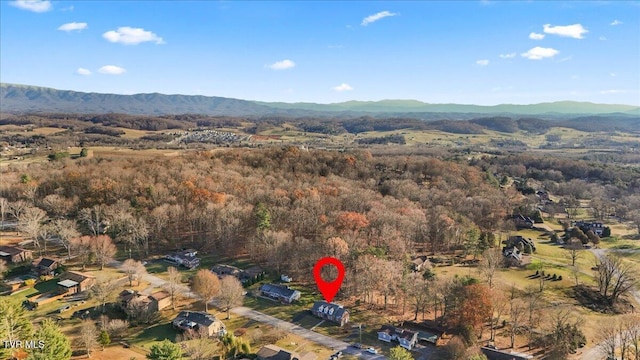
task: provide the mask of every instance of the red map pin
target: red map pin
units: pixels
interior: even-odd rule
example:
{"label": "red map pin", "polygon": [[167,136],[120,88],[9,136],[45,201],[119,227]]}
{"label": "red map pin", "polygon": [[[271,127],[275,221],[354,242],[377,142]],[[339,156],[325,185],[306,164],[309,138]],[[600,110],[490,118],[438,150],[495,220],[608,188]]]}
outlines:
{"label": "red map pin", "polygon": [[[313,274],[318,287],[325,300],[330,303],[338,292],[344,279],[345,271],[344,266],[340,260],[332,257],[324,257],[317,261],[313,270]],[[338,274],[337,278],[333,281],[329,282],[324,280],[321,275],[321,269],[327,265],[332,265],[337,268]]]}

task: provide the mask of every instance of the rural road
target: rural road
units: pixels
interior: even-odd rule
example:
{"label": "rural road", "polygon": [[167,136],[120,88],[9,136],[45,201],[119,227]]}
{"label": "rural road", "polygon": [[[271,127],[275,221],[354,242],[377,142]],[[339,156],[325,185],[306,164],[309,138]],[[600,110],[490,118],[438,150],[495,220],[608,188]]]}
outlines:
{"label": "rural road", "polygon": [[334,349],[336,351],[342,351],[347,354],[353,355],[370,360],[382,360],[387,358],[381,355],[374,355],[350,346],[350,344],[315,332],[301,327],[295,324],[290,323],[262,313],[246,307],[237,307],[230,310],[235,314],[287,331],[328,348]]}

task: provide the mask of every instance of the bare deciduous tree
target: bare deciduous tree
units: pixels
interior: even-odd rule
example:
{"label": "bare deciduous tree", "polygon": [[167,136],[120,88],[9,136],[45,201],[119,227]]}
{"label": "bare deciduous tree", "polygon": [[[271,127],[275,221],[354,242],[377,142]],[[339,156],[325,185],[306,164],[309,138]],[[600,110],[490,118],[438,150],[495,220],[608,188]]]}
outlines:
{"label": "bare deciduous tree", "polygon": [[199,296],[203,300],[205,307],[205,311],[208,311],[208,303],[212,301],[219,294],[220,290],[220,282],[217,275],[206,269],[200,269],[193,278],[191,287],[193,292]]}
{"label": "bare deciduous tree", "polygon": [[584,249],[582,242],[576,238],[572,238],[564,245],[565,253],[565,257],[571,261],[571,266],[575,267],[578,259],[582,257],[582,252]]}
{"label": "bare deciduous tree", "polygon": [[92,252],[91,251],[91,237],[87,236],[80,236],[82,237],[70,238],[70,247],[76,254],[79,260],[82,265],[82,269],[84,270],[88,262],[89,263]]}
{"label": "bare deciduous tree", "polygon": [[95,257],[96,261],[100,267],[100,270],[103,270],[105,264],[112,260],[117,251],[117,249],[110,237],[107,235],[100,235],[91,239],[91,249]]}
{"label": "bare deciduous tree", "polygon": [[493,279],[497,270],[501,268],[504,262],[504,257],[500,248],[489,248],[484,252],[482,256],[482,260],[480,264],[480,270],[482,274],[488,282],[490,289],[493,285]]}
{"label": "bare deciduous tree", "polygon": [[623,261],[619,256],[613,255],[603,255],[598,258],[596,274],[596,280],[600,294],[609,300],[610,305],[614,305],[620,297],[628,293],[635,288],[638,283],[637,277],[632,265]]}
{"label": "bare deciduous tree", "polygon": [[65,219],[56,219],[51,223],[51,227],[52,233],[56,235],[59,240],[60,244],[67,250],[68,259],[72,258],[71,257],[72,239],[80,236],[80,233],[78,232],[76,222],[71,220]]}
{"label": "bare deciduous tree", "polygon": [[91,208],[85,208],[80,210],[78,214],[78,218],[91,232],[95,236],[103,234],[106,227],[105,220],[106,222],[105,206],[101,205],[96,205]]}
{"label": "bare deciduous tree", "polygon": [[91,357],[91,351],[98,343],[97,339],[98,333],[95,323],[91,319],[87,319],[82,322],[80,332],[80,340],[86,351],[89,358]]}
{"label": "bare deciduous tree", "polygon": [[90,290],[91,295],[98,301],[102,308],[102,312],[105,313],[105,305],[114,297],[117,288],[117,284],[109,278],[104,276],[100,276],[96,278],[96,282]]}
{"label": "bare deciduous tree", "polygon": [[170,265],[167,270],[168,276],[168,281],[164,285],[165,289],[169,292],[171,299],[172,309],[175,310],[176,301],[182,287],[182,282],[183,276],[178,270],[178,269]]}
{"label": "bare deciduous tree", "polygon": [[123,262],[121,269],[126,275],[128,279],[131,287],[132,285],[132,281],[135,279],[139,285],[141,279],[146,273],[146,269],[142,263],[138,261],[132,259],[128,259]]}
{"label": "bare deciduous tree", "polygon": [[45,211],[39,208],[31,206],[28,206],[19,214],[18,219],[18,227],[19,231],[25,233],[28,238],[34,241],[34,244],[40,249],[40,244],[39,240],[44,223],[47,218]]}
{"label": "bare deciduous tree", "polygon": [[221,308],[226,309],[227,315],[227,319],[230,319],[230,311],[232,307],[238,306],[242,304],[244,290],[239,280],[234,276],[224,276],[220,282],[220,293],[217,297],[217,302]]}

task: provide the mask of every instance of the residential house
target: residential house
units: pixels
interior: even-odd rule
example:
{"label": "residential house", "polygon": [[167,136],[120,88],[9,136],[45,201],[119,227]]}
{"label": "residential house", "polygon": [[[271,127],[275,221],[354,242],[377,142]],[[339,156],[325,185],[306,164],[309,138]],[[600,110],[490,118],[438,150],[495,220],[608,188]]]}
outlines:
{"label": "residential house", "polygon": [[336,304],[332,303],[328,303],[325,301],[316,301],[311,310],[312,314],[317,317],[339,324],[341,326],[343,326],[349,322],[349,311],[341,305]]}
{"label": "residential house", "polygon": [[67,295],[83,292],[88,290],[95,284],[96,280],[94,276],[80,272],[74,271],[67,271],[60,277],[60,281],[58,283],[59,292]]}
{"label": "residential house", "polygon": [[410,350],[414,347],[418,340],[418,332],[405,329],[399,328],[389,325],[383,325],[378,332],[378,340],[384,341],[386,342],[397,341],[401,347]]}
{"label": "residential house", "polygon": [[510,266],[518,266],[522,264],[522,254],[520,250],[516,247],[514,246],[512,247],[507,247],[503,248],[503,255],[506,263]]}
{"label": "residential house", "polygon": [[412,271],[417,272],[422,271],[424,267],[428,266],[428,261],[427,256],[419,256],[412,259],[411,263],[411,267]]}
{"label": "residential house", "polygon": [[301,294],[299,291],[289,288],[291,287],[272,284],[265,284],[259,287],[259,293],[263,296],[277,300],[286,303],[292,303],[292,302],[300,299]]}
{"label": "residential house", "polygon": [[183,331],[191,331],[203,334],[205,334],[210,337],[217,336],[215,337],[220,337],[226,334],[226,328],[224,324],[214,316],[206,312],[188,311],[181,311],[173,321],[172,326],[177,329]]}
{"label": "residential house", "polygon": [[0,260],[3,260],[7,263],[18,263],[27,261],[33,259],[33,255],[31,250],[27,250],[22,248],[11,246],[0,246]]}
{"label": "residential house", "polygon": [[119,295],[119,306],[130,316],[140,311],[148,312],[150,313],[157,312],[171,305],[170,293],[163,291],[159,291],[148,295],[140,294],[139,292],[128,289],[122,291]]}
{"label": "residential house", "polygon": [[489,347],[481,347],[482,353],[490,360],[528,360],[534,357],[531,355],[525,354],[512,352],[508,352],[496,349]]}
{"label": "residential house", "polygon": [[264,275],[264,270],[259,266],[253,266],[249,268],[242,271],[240,275],[240,282],[245,283],[249,281],[254,281],[258,280],[260,276]]}
{"label": "residential house", "polygon": [[507,248],[514,247],[516,247],[521,250],[525,251],[526,247],[530,247],[531,252],[535,252],[536,250],[536,246],[533,240],[528,238],[525,238],[521,236],[517,235],[518,236],[510,236],[507,240],[503,242]]}
{"label": "residential house", "polygon": [[265,345],[258,351],[256,355],[258,360],[316,360],[317,356],[313,352],[308,352],[300,354],[286,350],[275,345]]}
{"label": "residential house", "polygon": [[44,257],[35,262],[34,269],[37,274],[41,276],[46,276],[53,275],[56,268],[58,268],[59,263],[57,260],[50,258]]}
{"label": "residential house", "polygon": [[598,222],[589,222],[579,221],[573,224],[578,227],[586,233],[587,231],[591,230],[592,232],[600,237],[602,237],[605,227],[606,226],[602,223]]}
{"label": "residential house", "polygon": [[217,264],[212,267],[210,270],[221,278],[228,275],[233,276],[240,278],[242,271],[242,270],[234,266],[222,264]]}
{"label": "residential house", "polygon": [[513,220],[517,229],[526,228],[531,229],[534,225],[534,220],[533,220],[529,217],[523,216],[522,214],[518,214],[511,217],[512,221]]}
{"label": "residential house", "polygon": [[189,269],[192,269],[200,265],[200,259],[196,257],[197,255],[197,251],[193,249],[187,249],[179,251],[172,254],[165,256],[165,259],[176,263]]}

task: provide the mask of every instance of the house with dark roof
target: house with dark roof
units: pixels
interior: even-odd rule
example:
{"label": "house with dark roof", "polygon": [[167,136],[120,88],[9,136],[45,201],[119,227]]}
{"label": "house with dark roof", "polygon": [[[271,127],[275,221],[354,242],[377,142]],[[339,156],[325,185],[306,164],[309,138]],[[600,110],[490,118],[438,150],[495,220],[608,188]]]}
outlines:
{"label": "house with dark roof", "polygon": [[60,281],[58,283],[59,292],[63,294],[69,294],[67,295],[83,292],[88,290],[95,284],[96,280],[94,276],[80,272],[74,271],[67,271],[60,277]]}
{"label": "house with dark roof", "polygon": [[346,325],[349,321],[349,311],[342,306],[334,303],[328,303],[325,301],[316,301],[311,310],[312,314],[317,317],[336,323],[342,326]]}
{"label": "house with dark roof", "polygon": [[214,273],[220,278],[221,278],[228,275],[233,276],[240,278],[240,276],[242,272],[242,270],[234,266],[223,264],[217,264],[212,267],[211,270]]}
{"label": "house with dark roof", "polygon": [[602,223],[598,222],[591,222],[579,221],[574,223],[574,225],[582,230],[586,233],[590,230],[595,234],[600,237],[602,237],[605,227],[606,226]]}
{"label": "house with dark roof", "polygon": [[204,334],[210,337],[214,336],[219,337],[226,335],[226,328],[224,324],[214,316],[206,312],[188,311],[181,311],[178,315],[172,322],[172,326],[180,331],[193,332]]}
{"label": "house with dark roof", "polygon": [[418,340],[418,332],[405,329],[399,328],[389,325],[383,325],[378,331],[378,340],[384,341],[389,343],[392,341],[397,341],[400,346],[408,350],[411,350]]}
{"label": "house with dark roof", "polygon": [[300,299],[301,294],[299,291],[289,288],[291,287],[272,284],[265,284],[259,287],[259,291],[260,295],[276,300],[286,303],[292,303],[292,302]]}
{"label": "house with dark roof", "polygon": [[275,345],[264,345],[256,354],[258,360],[314,360],[318,357],[314,353],[308,352],[300,354],[286,350]]}
{"label": "house with dark roof", "polygon": [[512,218],[511,218],[515,225],[518,229],[526,228],[529,229],[533,227],[535,222],[530,217],[524,216],[521,214],[516,214],[518,215],[513,215]]}
{"label": "house with dark roof", "polygon": [[11,246],[0,246],[0,260],[3,260],[7,263],[18,263],[27,261],[33,259],[33,255],[31,250],[27,250],[22,248]]}
{"label": "house with dark roof", "polygon": [[59,262],[54,259],[44,257],[36,261],[34,267],[33,265],[34,270],[38,275],[42,276],[46,276],[53,275],[56,268],[58,268]]}
{"label": "house with dark roof", "polygon": [[488,347],[482,347],[481,350],[484,355],[490,360],[528,360],[534,357],[531,355],[519,353],[509,352],[504,351]]}

